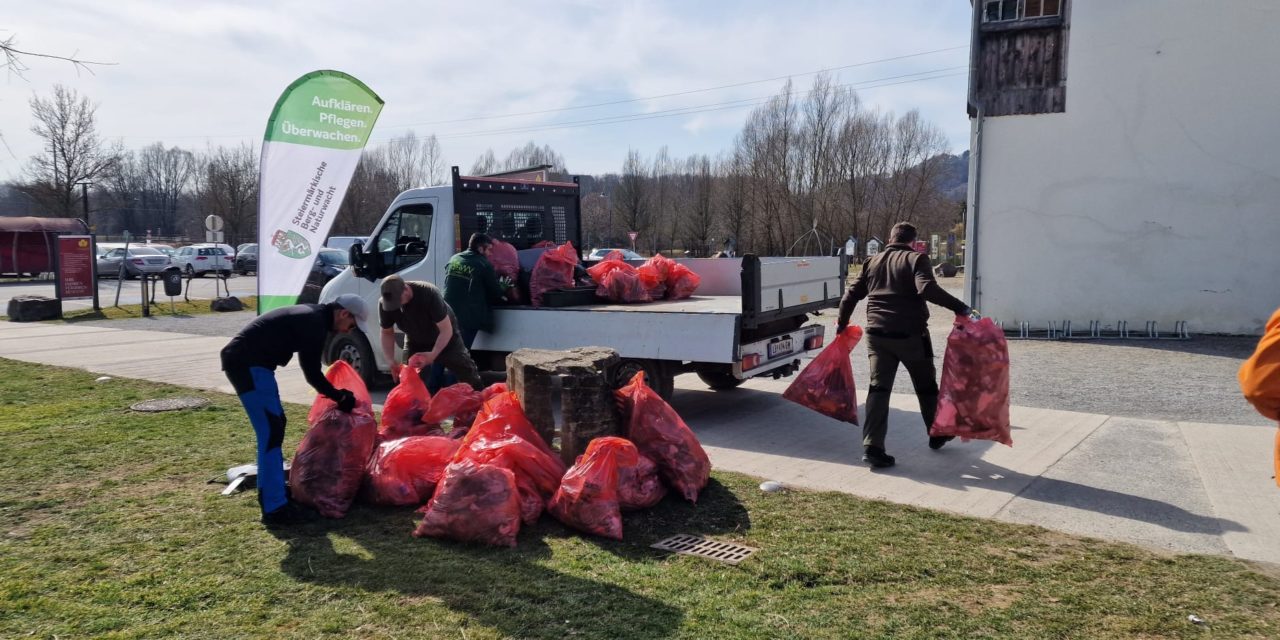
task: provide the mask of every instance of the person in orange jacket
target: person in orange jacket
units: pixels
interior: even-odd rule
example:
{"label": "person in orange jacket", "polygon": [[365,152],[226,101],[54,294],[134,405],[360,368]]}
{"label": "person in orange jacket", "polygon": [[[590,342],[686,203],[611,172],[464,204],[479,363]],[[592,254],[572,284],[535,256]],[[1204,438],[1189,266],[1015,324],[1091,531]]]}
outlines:
{"label": "person in orange jacket", "polygon": [[[1238,376],[1242,391],[1245,397],[1259,413],[1271,420],[1280,421],[1280,309],[1278,309],[1267,322],[1264,334],[1252,356],[1246,360],[1239,371]],[[1273,458],[1276,482],[1280,487],[1280,429],[1277,429]]]}

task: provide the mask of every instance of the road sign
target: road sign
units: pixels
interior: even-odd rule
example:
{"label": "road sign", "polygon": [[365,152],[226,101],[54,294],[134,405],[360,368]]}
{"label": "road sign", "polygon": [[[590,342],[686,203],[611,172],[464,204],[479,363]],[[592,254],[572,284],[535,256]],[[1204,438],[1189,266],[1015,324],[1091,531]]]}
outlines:
{"label": "road sign", "polygon": [[638,232],[632,231],[631,231],[627,233],[629,237],[631,242],[634,243],[638,236]]}
{"label": "road sign", "polygon": [[209,215],[204,219],[205,230],[212,232],[218,232],[223,230],[223,219],[217,215]]}

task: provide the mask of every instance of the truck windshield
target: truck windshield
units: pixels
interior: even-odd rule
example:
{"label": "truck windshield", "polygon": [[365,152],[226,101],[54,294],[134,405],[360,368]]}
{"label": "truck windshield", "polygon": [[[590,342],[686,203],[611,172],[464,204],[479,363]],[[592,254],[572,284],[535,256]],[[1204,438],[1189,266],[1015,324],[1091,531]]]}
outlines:
{"label": "truck windshield", "polygon": [[376,248],[388,273],[394,273],[420,261],[426,256],[430,239],[433,210],[431,204],[413,204],[400,207],[389,218],[377,236]]}

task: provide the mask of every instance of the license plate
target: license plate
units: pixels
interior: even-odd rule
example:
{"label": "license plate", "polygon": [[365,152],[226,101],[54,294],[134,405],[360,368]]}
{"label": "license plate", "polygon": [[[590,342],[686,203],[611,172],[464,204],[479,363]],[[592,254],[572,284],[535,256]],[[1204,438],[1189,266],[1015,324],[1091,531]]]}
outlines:
{"label": "license plate", "polygon": [[769,359],[773,359],[777,357],[790,354],[794,351],[793,339],[789,337],[767,344],[767,352]]}

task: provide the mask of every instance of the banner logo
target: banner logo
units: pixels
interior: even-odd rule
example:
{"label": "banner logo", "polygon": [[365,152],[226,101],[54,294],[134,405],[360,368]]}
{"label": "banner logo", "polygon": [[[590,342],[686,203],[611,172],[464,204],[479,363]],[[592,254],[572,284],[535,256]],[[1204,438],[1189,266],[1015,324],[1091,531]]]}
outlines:
{"label": "banner logo", "polygon": [[296,232],[292,231],[277,230],[273,235],[271,239],[271,244],[283,255],[290,258],[299,259],[303,259],[311,254],[310,246],[306,239]]}

